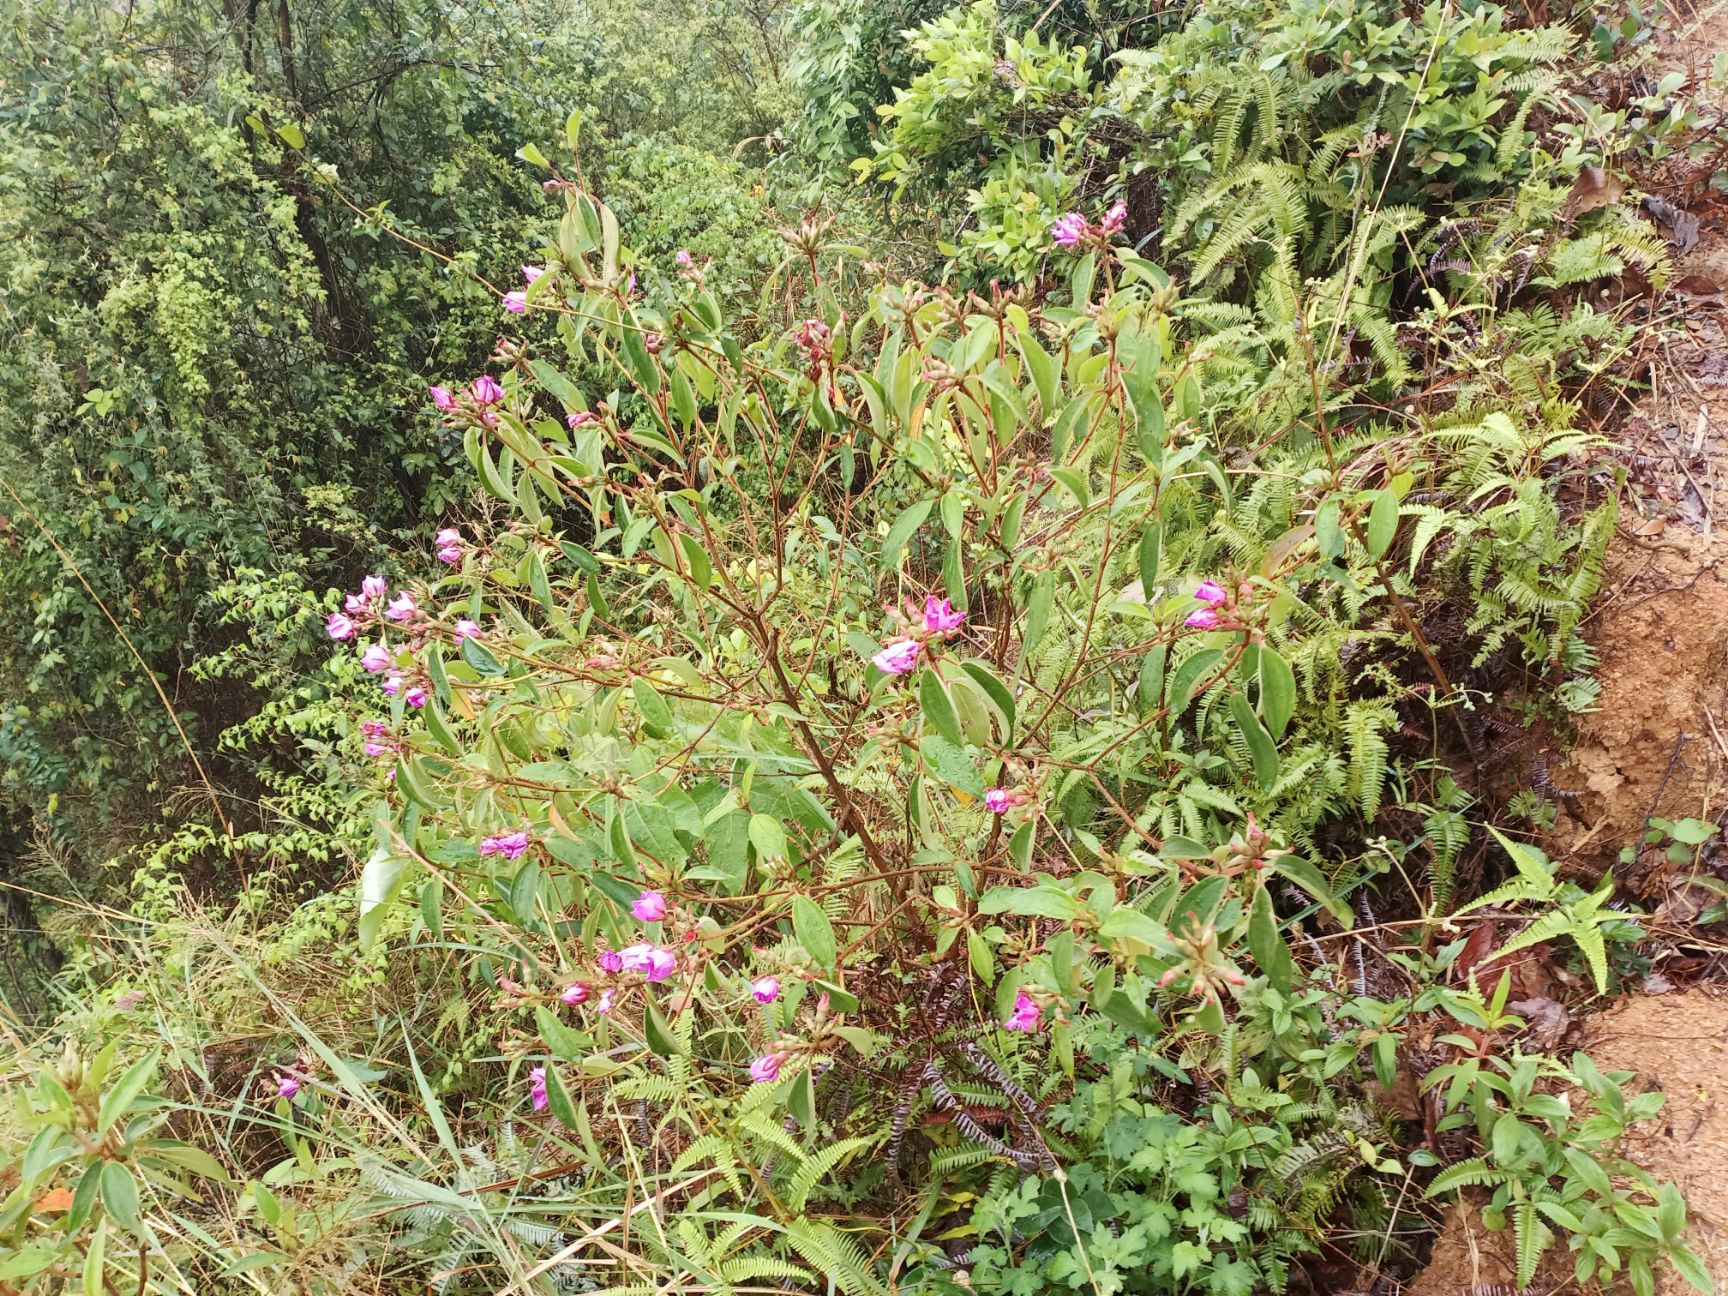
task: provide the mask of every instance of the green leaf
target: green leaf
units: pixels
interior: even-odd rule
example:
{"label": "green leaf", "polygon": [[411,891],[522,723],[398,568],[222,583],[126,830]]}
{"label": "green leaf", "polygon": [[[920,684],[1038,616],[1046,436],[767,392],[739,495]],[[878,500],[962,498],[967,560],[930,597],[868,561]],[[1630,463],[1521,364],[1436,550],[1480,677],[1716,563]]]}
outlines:
{"label": "green leaf", "polygon": [[798,895],[793,897],[791,911],[794,934],[798,942],[819,966],[830,971],[836,970],[837,960],[837,942],[831,921],[818,904],[806,896]]}
{"label": "green leaf", "polygon": [[136,1231],[139,1221],[139,1193],[137,1183],[128,1167],[119,1161],[108,1161],[101,1168],[101,1194],[103,1206],[108,1216],[130,1231]]}
{"label": "green leaf", "polygon": [[82,1275],[83,1296],[103,1296],[105,1291],[104,1270],[108,1232],[104,1223],[98,1223],[95,1233],[87,1247]]}
{"label": "green leaf", "polygon": [[470,636],[463,639],[460,649],[460,654],[463,659],[477,674],[487,677],[496,677],[504,674],[507,668],[484,646],[474,637]]}
{"label": "green leaf", "polygon": [[1030,584],[1022,646],[1024,654],[1030,654],[1041,640],[1053,609],[1055,589],[1055,573],[1047,570],[1033,578]]}
{"label": "green leaf", "polygon": [[1005,741],[1011,740],[1017,721],[1017,709],[1013,694],[1007,686],[984,662],[968,661],[963,664],[963,668],[988,696],[1002,714],[1009,732],[1003,737]]}
{"label": "green leaf", "polygon": [[1080,911],[1079,904],[1074,897],[1053,887],[1040,885],[1033,887],[998,887],[987,890],[978,902],[978,913],[985,914],[1007,913],[1025,917],[1042,917],[1068,921],[1077,917]]}
{"label": "green leaf", "polygon": [[1228,701],[1232,716],[1249,749],[1257,781],[1262,791],[1269,791],[1277,778],[1280,762],[1275,745],[1255,715],[1245,695],[1239,692],[1232,692]]}
{"label": "green leaf", "polygon": [[879,570],[886,571],[896,569],[901,552],[912,535],[928,516],[935,503],[931,498],[917,502],[905,509],[890,526],[879,560]]}
{"label": "green leaf", "polygon": [[103,1134],[130,1109],[132,1105],[144,1092],[154,1076],[160,1053],[154,1049],[150,1054],[133,1063],[119,1079],[101,1098],[96,1134]]}
{"label": "green leaf", "polygon": [[974,763],[958,745],[938,735],[927,735],[919,746],[927,769],[940,781],[976,799],[983,796],[985,790],[980,776]]}
{"label": "green leaf", "polygon": [[1268,890],[1263,886],[1256,891],[1251,907],[1248,937],[1250,952],[1259,971],[1266,976],[1273,988],[1281,992],[1288,992],[1293,981],[1294,963],[1280,929],[1280,924],[1273,908]]}
{"label": "green leaf", "polygon": [[748,840],[755,848],[759,859],[763,860],[788,858],[788,841],[783,825],[778,819],[764,813],[752,813],[748,820]]}
{"label": "green leaf", "polygon": [[570,1095],[562,1080],[560,1070],[556,1065],[547,1064],[547,1093],[549,1108],[553,1115],[565,1128],[576,1130],[581,1128],[582,1122]]}
{"label": "green leaf", "polygon": [[642,725],[643,730],[650,738],[663,739],[671,737],[676,731],[675,720],[668,704],[645,678],[639,676],[630,684]]}
{"label": "green leaf", "polygon": [[921,711],[925,721],[939,735],[957,747],[964,748],[964,741],[956,709],[945,685],[935,670],[925,670],[920,673],[918,685]]}
{"label": "green leaf", "polygon": [[411,858],[381,844],[373,852],[363,869],[360,882],[360,899],[358,931],[361,948],[369,951],[375,942],[391,902],[395,899],[414,864]]}
{"label": "green leaf", "polygon": [[1366,546],[1370,557],[1377,561],[1385,555],[1395,538],[1399,519],[1399,501],[1391,489],[1383,489],[1375,493],[1370,509],[1365,536]]}
{"label": "green leaf", "polygon": [[1336,896],[1325,878],[1312,863],[1292,855],[1282,855],[1273,862],[1272,868],[1304,891],[1319,903],[1347,929],[1354,925],[1354,914],[1350,906]]}
{"label": "green leaf", "polygon": [[1210,679],[1224,655],[1222,649],[1209,648],[1198,651],[1183,659],[1170,677],[1167,700],[1170,715],[1177,718],[1184,712],[1196,689],[1204,679]]}
{"label": "green leaf", "polygon": [[1137,553],[1139,572],[1143,594],[1148,602],[1152,601],[1158,577],[1162,539],[1162,525],[1156,521],[1148,525],[1139,542]]}
{"label": "green leaf", "polygon": [[303,130],[299,125],[292,123],[285,123],[277,128],[276,133],[289,148],[298,151],[304,150],[306,146],[306,137]]}
{"label": "green leaf", "polygon": [[1282,738],[1295,709],[1297,698],[1294,674],[1288,662],[1268,646],[1262,645],[1258,654],[1258,670],[1260,686],[1260,712],[1273,738]]}
{"label": "green leaf", "polygon": [[651,994],[645,995],[644,1024],[644,1036],[650,1050],[660,1056],[671,1056],[675,1054],[682,1054],[685,1050]]}
{"label": "green leaf", "polygon": [[1167,930],[1162,923],[1137,909],[1127,906],[1119,906],[1112,911],[1099,928],[1098,935],[1105,940],[1131,940],[1153,948],[1162,945],[1167,935]]}

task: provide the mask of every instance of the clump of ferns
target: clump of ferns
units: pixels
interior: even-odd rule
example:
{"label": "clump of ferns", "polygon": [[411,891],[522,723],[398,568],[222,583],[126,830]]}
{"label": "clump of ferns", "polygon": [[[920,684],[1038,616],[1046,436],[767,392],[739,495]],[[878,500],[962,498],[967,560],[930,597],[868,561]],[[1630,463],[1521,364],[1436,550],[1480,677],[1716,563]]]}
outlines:
{"label": "clump of ferns", "polygon": [[[996,1029],[994,1022],[980,1022],[972,1010],[967,973],[962,964],[947,962],[922,975],[924,992],[910,1005],[899,1056],[903,1064],[892,1096],[882,1157],[891,1173],[899,1174],[913,1117],[922,1112],[938,1112],[965,1142],[960,1149],[946,1149],[947,1164],[980,1164],[996,1158],[1007,1162],[1022,1173],[1031,1173],[1050,1164],[1040,1127],[1046,1115],[1042,1104],[1057,1081],[1046,1073],[1036,1079],[993,1055],[979,1040]],[[978,1114],[988,1112],[1000,1119],[1000,1135],[987,1128]]]}

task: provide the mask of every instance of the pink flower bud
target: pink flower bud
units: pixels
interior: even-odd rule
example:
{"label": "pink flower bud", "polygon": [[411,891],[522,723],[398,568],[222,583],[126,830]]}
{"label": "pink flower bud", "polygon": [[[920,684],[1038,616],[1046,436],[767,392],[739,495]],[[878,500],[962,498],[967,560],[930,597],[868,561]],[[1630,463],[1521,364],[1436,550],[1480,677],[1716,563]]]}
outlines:
{"label": "pink flower bud", "polygon": [[301,1084],[300,1079],[291,1073],[283,1073],[277,1078],[277,1095],[286,1100],[292,1101],[300,1090]]}
{"label": "pink flower bud", "polygon": [[405,622],[411,620],[417,614],[418,608],[412,596],[405,592],[388,603],[384,614],[386,618],[399,622]]}
{"label": "pink flower bud", "polygon": [[403,674],[396,671],[390,671],[380,686],[386,696],[395,697],[400,693],[404,680]]}
{"label": "pink flower bud", "polygon": [[1209,630],[1217,628],[1221,624],[1222,620],[1218,613],[1207,607],[1194,612],[1186,618],[1184,623],[1186,627],[1202,630]]}
{"label": "pink flower bud", "polygon": [[631,906],[631,914],[642,922],[660,922],[666,917],[667,907],[664,894],[653,890],[643,890]]}
{"label": "pink flower bud", "polygon": [[497,381],[489,375],[483,375],[472,381],[471,390],[474,398],[482,404],[489,405],[498,403],[504,399],[503,389]]}
{"label": "pink flower bud", "polygon": [[781,988],[778,979],[772,976],[764,976],[753,981],[751,985],[752,993],[757,1002],[765,1005],[776,1001],[780,994]]}
{"label": "pink flower bud", "polygon": [[679,249],[675,255],[675,262],[678,267],[682,269],[689,269],[693,264],[693,258],[690,252],[684,249]]}
{"label": "pink flower bud", "polygon": [[519,315],[525,314],[527,310],[526,293],[519,290],[506,293],[503,298],[503,307],[507,312]]}
{"label": "pink flower bud", "polygon": [[749,1075],[754,1083],[771,1083],[777,1080],[780,1072],[781,1060],[779,1054],[769,1054],[756,1059],[749,1065]]}
{"label": "pink flower bud", "polygon": [[531,285],[545,273],[545,268],[537,266],[521,265],[521,270],[525,283]]}
{"label": "pink flower bud", "polygon": [[591,992],[588,985],[578,982],[566,987],[559,996],[563,1003],[570,1006],[576,1006],[584,1003],[590,998]]}
{"label": "pink flower bud", "polygon": [[416,709],[424,708],[428,700],[427,690],[423,686],[416,685],[409,688],[404,695],[404,699],[407,705]]}
{"label": "pink flower bud", "polygon": [[375,674],[385,671],[391,665],[392,655],[383,644],[374,644],[367,647],[360,658],[364,671]]}
{"label": "pink flower bud", "polygon": [[590,411],[578,411],[568,415],[566,420],[568,428],[575,430],[597,420],[598,416]]}
{"label": "pink flower bud", "polygon": [[454,397],[449,388],[441,385],[432,385],[428,390],[435,406],[442,411],[449,411],[454,408]]}
{"label": "pink flower bud", "polygon": [[1059,218],[1052,227],[1052,237],[1056,244],[1064,248],[1072,248],[1084,240],[1090,231],[1090,225],[1083,216],[1076,212],[1070,212]]}
{"label": "pink flower bud", "polygon": [[347,615],[341,612],[333,612],[327,617],[326,626],[327,635],[333,640],[344,641],[354,638],[356,632],[355,622]]}
{"label": "pink flower bud", "polygon": [[601,952],[597,958],[597,964],[602,971],[609,974],[616,974],[623,970],[623,957],[619,952],[607,950]]}
{"label": "pink flower bud", "polygon": [[998,787],[994,787],[987,790],[984,797],[984,802],[987,808],[994,814],[1004,814],[1010,807],[1012,802],[1010,793],[1005,789]]}
{"label": "pink flower bud", "polygon": [[360,589],[360,595],[368,601],[388,595],[388,582],[381,576],[373,574],[363,578]]}
{"label": "pink flower bud", "polygon": [[539,1112],[546,1110],[549,1105],[549,1097],[546,1070],[545,1066],[535,1066],[530,1071],[530,1097],[533,1110]]}
{"label": "pink flower bud", "polygon": [[458,642],[466,638],[479,638],[481,631],[480,626],[472,620],[467,618],[457,620],[454,630],[454,638]]}

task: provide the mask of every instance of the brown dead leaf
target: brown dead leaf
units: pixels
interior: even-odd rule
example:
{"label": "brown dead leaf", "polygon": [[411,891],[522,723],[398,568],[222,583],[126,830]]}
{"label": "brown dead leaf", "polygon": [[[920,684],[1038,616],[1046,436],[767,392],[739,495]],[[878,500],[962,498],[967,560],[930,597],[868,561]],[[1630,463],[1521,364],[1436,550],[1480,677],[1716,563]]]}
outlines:
{"label": "brown dead leaf", "polygon": [[1633,534],[1642,537],[1651,537],[1659,535],[1665,530],[1667,523],[1667,518],[1661,515],[1656,515],[1642,522],[1633,529]]}
{"label": "brown dead leaf", "polygon": [[70,1209],[73,1203],[73,1192],[62,1186],[57,1186],[39,1198],[35,1204],[36,1211],[40,1213],[54,1213],[63,1212]]}
{"label": "brown dead leaf", "polygon": [[1713,298],[1719,296],[1722,291],[1721,286],[1706,276],[1698,274],[1690,274],[1673,283],[1670,290],[1684,295],[1697,298]]}
{"label": "brown dead leaf", "polygon": [[1561,214],[1563,220],[1572,221],[1584,213],[1613,205],[1623,196],[1625,187],[1622,181],[1603,167],[1583,167],[1575,180]]}

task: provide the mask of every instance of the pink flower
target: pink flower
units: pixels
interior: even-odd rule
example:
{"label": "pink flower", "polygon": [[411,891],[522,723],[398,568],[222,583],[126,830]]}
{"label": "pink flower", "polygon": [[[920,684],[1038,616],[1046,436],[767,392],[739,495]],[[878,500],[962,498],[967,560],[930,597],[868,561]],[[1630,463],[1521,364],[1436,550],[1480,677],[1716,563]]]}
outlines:
{"label": "pink flower", "polygon": [[678,267],[682,269],[689,269],[693,264],[693,258],[690,252],[685,249],[679,249],[675,255],[675,262]]}
{"label": "pink flower", "polygon": [[927,632],[934,634],[947,634],[957,629],[965,621],[965,613],[955,611],[947,598],[939,600],[932,595],[927,597],[924,612],[924,621]]}
{"label": "pink flower", "polygon": [[1065,248],[1072,248],[1084,240],[1090,232],[1090,225],[1083,216],[1076,212],[1070,212],[1059,218],[1052,227],[1052,237],[1056,244]]}
{"label": "pink flower", "polygon": [[536,1066],[530,1069],[530,1097],[533,1110],[539,1112],[546,1110],[549,1105],[546,1070],[545,1066]]}
{"label": "pink flower", "polygon": [[422,686],[416,685],[409,688],[404,695],[404,699],[407,705],[416,709],[424,708],[428,699],[427,690]]}
{"label": "pink flower", "polygon": [[909,672],[917,665],[922,648],[921,644],[915,640],[901,639],[888,644],[872,658],[873,664],[886,673],[892,675],[899,675]]}
{"label": "pink flower", "polygon": [[382,576],[371,574],[363,578],[360,589],[360,596],[367,600],[383,597],[388,594],[388,583]]}
{"label": "pink flower", "polygon": [[520,266],[525,283],[531,285],[546,272],[543,267],[526,265]]}
{"label": "pink flower", "polygon": [[631,906],[631,914],[642,922],[660,922],[666,917],[667,907],[664,895],[656,890],[643,890]]}
{"label": "pink flower", "polygon": [[450,411],[454,406],[454,398],[449,388],[441,385],[433,385],[428,389],[435,406],[442,411]]}
{"label": "pink flower", "polygon": [[378,738],[386,736],[390,730],[387,721],[373,719],[362,722],[360,727],[363,735],[373,738]]}
{"label": "pink flower", "polygon": [[599,416],[589,411],[578,411],[568,415],[566,420],[568,428],[575,430],[589,423],[596,421]]}
{"label": "pink flower", "polygon": [[504,399],[503,389],[495,379],[489,375],[483,375],[472,381],[471,388],[472,394],[476,400],[485,405],[496,404]]}
{"label": "pink flower", "polygon": [[390,671],[381,685],[382,690],[386,696],[395,697],[400,693],[404,679],[403,675],[396,671]]}
{"label": "pink flower", "polygon": [[326,623],[327,634],[332,640],[343,641],[353,638],[356,632],[355,622],[347,615],[341,612],[332,612],[328,617]]}
{"label": "pink flower", "polygon": [[992,813],[1003,814],[1009,809],[1012,803],[1011,795],[1005,788],[993,787],[986,791],[984,798],[985,805]]}
{"label": "pink flower", "polygon": [[519,290],[506,293],[503,298],[503,306],[507,312],[519,315],[525,314],[527,309],[526,294]]}
{"label": "pink flower", "polygon": [[1039,1028],[1041,1017],[1041,1010],[1025,991],[1020,991],[1017,996],[1013,1011],[1010,1016],[1004,1023],[1005,1028],[1011,1031],[1027,1033],[1035,1033]]}
{"label": "pink flower", "polygon": [[355,593],[346,595],[344,602],[344,610],[351,617],[366,615],[369,610],[369,601],[361,594]]}
{"label": "pink flower", "polygon": [[509,861],[514,861],[527,852],[530,844],[530,834],[525,830],[511,833],[494,835],[483,839],[478,852],[483,856],[500,855]]}
{"label": "pink flower", "polygon": [[418,610],[416,603],[410,594],[405,592],[388,603],[384,615],[389,619],[399,622],[405,622],[411,620],[416,614]]}
{"label": "pink flower", "polygon": [[1124,229],[1127,215],[1127,210],[1125,202],[1119,200],[1110,207],[1105,214],[1099,226],[1099,233],[1108,238],[1117,235]]}
{"label": "pink flower", "polygon": [[1225,589],[1215,581],[1205,580],[1197,588],[1193,597],[1211,608],[1216,608],[1227,601],[1228,595]]}
{"label": "pink flower", "polygon": [[591,993],[589,986],[579,982],[566,987],[559,997],[564,1004],[571,1006],[577,1006],[587,1001]]}
{"label": "pink flower", "polygon": [[479,638],[481,631],[480,626],[472,620],[467,618],[458,619],[454,631],[455,640],[459,642],[465,638]]}
{"label": "pink flower", "polygon": [[278,1077],[277,1086],[277,1095],[286,1100],[292,1101],[299,1091],[301,1086],[301,1080],[291,1073],[283,1073]]}
{"label": "pink flower", "polygon": [[1222,620],[1218,613],[1209,608],[1202,608],[1189,615],[1185,620],[1184,624],[1190,628],[1205,630],[1215,629],[1221,624]]}
{"label": "pink flower", "polygon": [[360,658],[364,671],[375,674],[385,671],[391,665],[392,655],[383,644],[374,644],[367,647]]}
{"label": "pink flower", "polygon": [[752,993],[757,1002],[765,1005],[776,1001],[782,989],[777,978],[773,976],[765,976],[754,980],[751,984]]}
{"label": "pink flower", "polygon": [[614,991],[609,988],[603,992],[596,1005],[596,1013],[603,1015],[610,1013],[614,1000]]}
{"label": "pink flower", "polygon": [[394,744],[387,742],[370,739],[363,744],[363,750],[367,756],[376,758],[394,754],[397,749]]}
{"label": "pink flower", "polygon": [[642,972],[650,982],[665,981],[676,969],[676,955],[671,951],[645,942],[627,947],[619,952],[623,970]]}
{"label": "pink flower", "polygon": [[434,542],[435,547],[443,548],[463,545],[463,537],[461,531],[453,526],[440,529],[435,535]]}
{"label": "pink flower", "polygon": [[781,1062],[779,1054],[769,1054],[756,1059],[749,1065],[749,1074],[754,1083],[771,1083],[778,1079]]}
{"label": "pink flower", "polygon": [[598,954],[597,963],[602,971],[609,974],[615,974],[623,970],[623,956],[616,951],[606,950]]}

